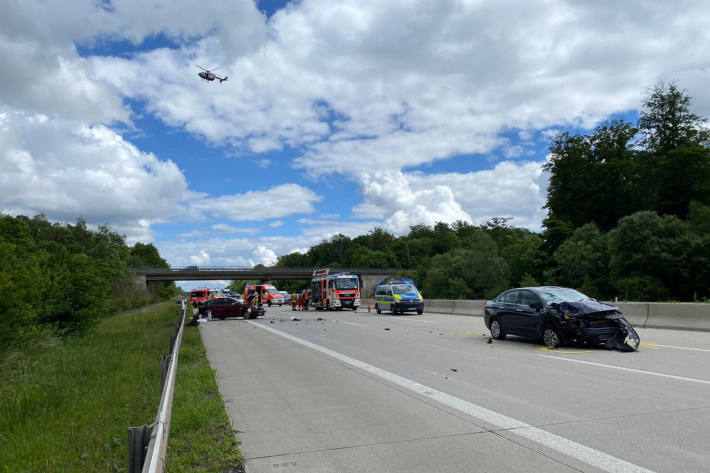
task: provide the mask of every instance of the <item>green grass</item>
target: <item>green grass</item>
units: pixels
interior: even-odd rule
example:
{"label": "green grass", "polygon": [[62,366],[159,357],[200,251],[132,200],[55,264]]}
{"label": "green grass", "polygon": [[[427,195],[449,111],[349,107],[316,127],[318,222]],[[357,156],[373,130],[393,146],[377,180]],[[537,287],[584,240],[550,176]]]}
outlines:
{"label": "green grass", "polygon": [[[3,354],[0,360],[0,472],[122,472],[126,470],[128,427],[153,423],[160,399],[160,355],[168,352],[170,339],[177,321],[174,302],[156,305],[104,319],[86,333],[61,339],[46,339]],[[171,444],[181,449],[174,471],[199,471],[181,460],[202,456],[205,447],[201,444],[209,433],[214,441],[207,451],[240,466],[239,453],[215,385],[214,376],[207,364],[197,330],[188,329],[183,340],[179,375],[185,378],[183,382],[178,378]],[[199,457],[207,471],[231,471],[227,469],[212,469],[210,457]],[[191,407],[196,399],[207,399],[199,408]],[[190,437],[192,429],[203,433],[201,437]],[[193,445],[192,438],[199,440]]]}
{"label": "green grass", "polygon": [[198,328],[186,326],[184,331],[179,359],[176,389],[174,395],[168,450],[167,471],[171,473],[186,472],[234,473],[243,471],[243,460],[238,448],[238,444],[217,388],[213,370],[209,366]]}

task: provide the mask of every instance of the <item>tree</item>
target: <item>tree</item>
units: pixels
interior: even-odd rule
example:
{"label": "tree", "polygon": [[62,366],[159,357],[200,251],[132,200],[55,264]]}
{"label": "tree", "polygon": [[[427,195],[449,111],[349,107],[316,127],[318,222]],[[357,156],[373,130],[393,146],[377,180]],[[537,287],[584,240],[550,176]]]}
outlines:
{"label": "tree", "polygon": [[610,280],[623,297],[656,300],[667,298],[690,300],[699,292],[707,291],[694,276],[708,266],[708,256],[704,251],[701,239],[690,230],[690,225],[674,216],[659,216],[653,211],[641,211],[621,219],[618,227],[609,233],[609,262]]}
{"label": "tree", "polygon": [[580,289],[584,287],[588,295],[595,297],[610,294],[608,271],[609,260],[606,235],[600,232],[595,224],[589,223],[575,230],[571,237],[562,243],[554,254],[554,258],[556,265],[556,272],[554,278],[555,283]]}
{"label": "tree", "polygon": [[643,143],[645,147],[643,174],[652,192],[654,203],[652,208],[661,214],[675,215],[682,219],[687,217],[691,199],[706,204],[710,203],[710,149],[708,143],[710,132],[704,125],[707,120],[690,111],[691,98],[673,84],[666,86],[662,84],[654,87],[639,117],[639,128],[644,137]]}

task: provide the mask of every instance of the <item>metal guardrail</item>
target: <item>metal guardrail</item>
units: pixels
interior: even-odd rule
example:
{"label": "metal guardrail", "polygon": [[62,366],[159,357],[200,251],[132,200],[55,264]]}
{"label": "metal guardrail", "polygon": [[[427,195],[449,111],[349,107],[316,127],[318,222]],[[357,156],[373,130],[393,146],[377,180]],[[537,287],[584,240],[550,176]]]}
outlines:
{"label": "metal guardrail", "polygon": [[[187,305],[185,300],[181,301],[182,311],[175,334],[170,337],[170,354],[161,356],[161,371],[162,393],[158,411],[154,423],[149,426],[145,425],[138,427],[129,427],[128,473],[163,473],[166,464],[167,446],[172,408],[172,403],[176,379],[179,352],[185,323]],[[152,430],[148,437],[148,433],[151,428]]]}

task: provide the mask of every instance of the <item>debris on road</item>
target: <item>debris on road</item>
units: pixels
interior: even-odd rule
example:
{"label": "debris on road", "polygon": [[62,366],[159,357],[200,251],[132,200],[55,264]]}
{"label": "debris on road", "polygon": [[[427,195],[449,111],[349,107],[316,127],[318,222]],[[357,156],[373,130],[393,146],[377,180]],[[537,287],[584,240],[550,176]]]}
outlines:
{"label": "debris on road", "polygon": [[451,368],[452,373],[453,372],[457,372],[459,370],[455,368]]}
{"label": "debris on road", "polygon": [[389,327],[385,327],[384,330],[388,331],[391,329]]}
{"label": "debris on road", "polygon": [[275,323],[274,320],[270,320],[271,325],[272,324]]}
{"label": "debris on road", "polygon": [[320,317],[317,317],[316,320],[319,321],[323,321],[324,319]]}
{"label": "debris on road", "polygon": [[289,319],[292,321],[300,321],[301,319],[297,317],[293,316]]}
{"label": "debris on road", "polygon": [[488,344],[492,344],[492,337],[489,337],[487,343]]}

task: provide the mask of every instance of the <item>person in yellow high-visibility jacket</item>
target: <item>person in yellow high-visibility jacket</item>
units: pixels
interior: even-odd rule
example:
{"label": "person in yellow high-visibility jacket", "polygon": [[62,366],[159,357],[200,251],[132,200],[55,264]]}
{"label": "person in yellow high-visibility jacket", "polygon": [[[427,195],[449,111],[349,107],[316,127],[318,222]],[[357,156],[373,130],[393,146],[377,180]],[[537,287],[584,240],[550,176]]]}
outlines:
{"label": "person in yellow high-visibility jacket", "polygon": [[297,292],[293,292],[291,296],[291,300],[292,310],[295,311],[297,310],[298,296],[296,293]]}

